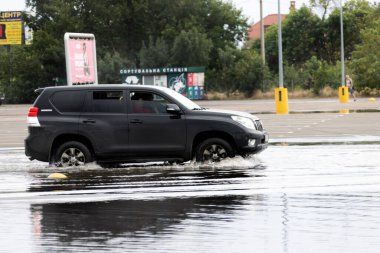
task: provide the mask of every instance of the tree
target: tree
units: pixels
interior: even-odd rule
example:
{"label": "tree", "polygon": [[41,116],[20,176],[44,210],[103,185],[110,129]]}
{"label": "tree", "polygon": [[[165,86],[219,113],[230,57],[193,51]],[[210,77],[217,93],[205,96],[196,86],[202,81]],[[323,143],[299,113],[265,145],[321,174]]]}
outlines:
{"label": "tree", "polygon": [[255,52],[251,50],[242,50],[241,53],[241,57],[236,63],[234,67],[234,71],[236,78],[235,82],[237,87],[240,91],[244,92],[246,96],[252,95],[254,91],[258,90],[263,81],[264,76],[262,75],[265,71],[260,55]]}
{"label": "tree", "polygon": [[[351,58],[352,51],[354,50],[356,44],[360,43],[361,39],[359,34],[361,30],[368,26],[371,22],[369,17],[373,11],[373,7],[366,1],[362,0],[352,0],[345,3],[343,10],[344,45],[345,57],[347,59]],[[324,41],[324,47],[325,52],[321,55],[321,58],[333,63],[334,63],[340,59],[341,36],[340,31],[340,8],[335,8],[324,23],[323,33]]]}
{"label": "tree", "polygon": [[169,47],[165,40],[161,38],[159,38],[154,42],[152,37],[150,37],[148,47],[146,46],[144,42],[139,54],[140,64],[140,66],[144,68],[161,67],[165,67],[170,66],[171,62],[171,56],[170,52]]}
{"label": "tree", "polygon": [[187,32],[183,30],[176,38],[173,45],[172,52],[172,64],[179,66],[207,66],[209,61],[209,56],[212,46],[212,42],[207,37],[207,35],[199,32],[195,28]]}
{"label": "tree", "polygon": [[379,43],[380,39],[380,20],[378,17],[374,24],[361,32],[362,43],[356,46],[356,49],[353,53],[353,58],[351,66],[355,74],[355,79],[357,87],[362,88],[366,87],[380,89],[380,45]]}
{"label": "tree", "polygon": [[322,43],[321,44],[320,38],[322,37],[321,28],[321,21],[319,17],[311,12],[311,9],[304,6],[298,10],[290,14],[286,19],[282,30],[283,34],[283,46],[284,58],[288,63],[299,65],[303,63],[309,59],[313,56],[317,56]]}

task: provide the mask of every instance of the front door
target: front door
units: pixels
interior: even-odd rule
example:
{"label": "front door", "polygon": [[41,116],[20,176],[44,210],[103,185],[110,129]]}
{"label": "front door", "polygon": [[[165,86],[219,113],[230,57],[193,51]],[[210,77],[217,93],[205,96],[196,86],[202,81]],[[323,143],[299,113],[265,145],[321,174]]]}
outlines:
{"label": "front door", "polygon": [[184,156],[186,145],[186,122],[185,115],[174,115],[166,112],[166,105],[172,102],[163,96],[156,93],[136,90],[130,92],[129,97],[130,101],[128,109],[129,117],[129,144],[130,155],[140,158],[149,157],[149,158],[180,157]]}

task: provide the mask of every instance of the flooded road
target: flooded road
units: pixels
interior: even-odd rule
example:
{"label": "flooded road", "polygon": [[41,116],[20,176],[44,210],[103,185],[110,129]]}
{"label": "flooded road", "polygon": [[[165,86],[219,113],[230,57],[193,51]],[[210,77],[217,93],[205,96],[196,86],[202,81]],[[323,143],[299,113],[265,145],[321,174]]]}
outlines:
{"label": "flooded road", "polygon": [[[166,166],[162,164],[133,165],[104,169],[95,164],[77,169],[50,168],[44,163],[28,160],[20,149],[0,149],[0,252],[202,252],[380,252],[380,144],[339,145],[272,145],[264,152],[250,159],[235,158],[216,165],[201,166],[191,163],[183,165]],[[52,172],[64,173],[69,178],[64,180],[47,179]]]}

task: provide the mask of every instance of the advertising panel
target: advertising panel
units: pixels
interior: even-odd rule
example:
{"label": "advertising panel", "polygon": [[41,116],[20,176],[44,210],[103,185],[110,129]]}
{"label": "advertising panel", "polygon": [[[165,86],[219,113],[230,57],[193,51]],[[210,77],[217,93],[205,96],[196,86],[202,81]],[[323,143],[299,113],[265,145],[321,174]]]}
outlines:
{"label": "advertising panel", "polygon": [[0,45],[21,45],[22,43],[22,31],[23,27],[22,22],[22,12],[18,11],[9,11],[5,12],[0,12]]}
{"label": "advertising panel", "polygon": [[168,77],[168,87],[176,91],[177,92],[186,96],[187,94],[187,87],[186,74],[184,73],[179,73],[177,74],[169,74]]}
{"label": "advertising panel", "polygon": [[65,36],[66,66],[68,85],[93,84],[97,84],[97,74],[96,53],[95,38],[93,34],[82,34],[66,33]]}

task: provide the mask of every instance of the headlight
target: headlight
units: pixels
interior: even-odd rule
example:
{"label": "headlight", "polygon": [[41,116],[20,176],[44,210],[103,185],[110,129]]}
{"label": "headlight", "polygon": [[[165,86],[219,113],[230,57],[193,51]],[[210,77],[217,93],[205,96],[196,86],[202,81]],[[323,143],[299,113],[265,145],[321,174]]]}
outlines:
{"label": "headlight", "polygon": [[240,116],[231,116],[231,118],[235,121],[239,123],[247,128],[252,129],[256,129],[254,122],[249,118]]}

